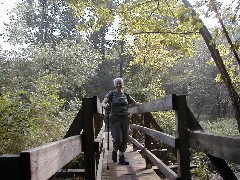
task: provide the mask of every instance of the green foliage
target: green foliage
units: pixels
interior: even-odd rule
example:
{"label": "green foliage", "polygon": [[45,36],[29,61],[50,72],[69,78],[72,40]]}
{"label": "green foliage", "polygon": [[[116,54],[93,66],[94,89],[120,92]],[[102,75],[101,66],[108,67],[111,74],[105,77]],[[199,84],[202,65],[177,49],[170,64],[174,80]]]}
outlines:
{"label": "green foliage", "polygon": [[176,127],[175,112],[168,111],[166,112],[156,112],[152,113],[153,117],[155,118],[159,125],[164,131],[164,133],[169,134],[175,136],[176,131]]}
{"label": "green foliage", "polygon": [[70,169],[84,169],[85,168],[84,165],[84,154],[81,154],[79,155],[72,160],[68,167]]}
{"label": "green foliage", "polygon": [[[57,84],[57,78],[52,76],[53,75],[48,75],[41,77],[41,79],[37,80],[36,85],[36,87],[35,85],[37,91],[32,93],[29,98],[31,105],[35,106],[36,103],[38,107],[37,111],[44,113],[44,114],[41,114],[41,119],[43,119],[43,120],[48,117],[48,115],[44,115],[47,110],[48,111],[50,115],[51,114],[58,112],[60,110],[58,108],[63,104],[63,100],[57,100],[59,99],[58,92],[59,84]],[[38,105],[41,104],[41,106]],[[36,113],[35,111],[34,114]]]}
{"label": "green foliage", "polygon": [[[236,123],[234,119],[232,118],[220,118],[213,121],[214,120],[205,119],[201,121],[200,120],[200,125],[203,127],[204,131],[210,133],[222,136],[238,137],[239,138],[240,137],[238,131]],[[197,168],[191,170],[194,179],[204,179],[208,180],[215,176],[216,173],[217,175],[217,171],[214,167],[210,162],[207,157],[204,153],[198,153],[192,150],[191,155],[191,163],[197,165]],[[231,169],[234,171],[238,172],[240,168],[237,164],[228,163]]]}
{"label": "green foliage", "polygon": [[200,121],[201,126],[203,127],[204,131],[209,132],[213,134],[225,136],[238,137],[240,137],[237,127],[236,121],[232,118],[217,118],[219,119],[212,120],[208,120],[208,119]]}
{"label": "green foliage", "polygon": [[74,14],[76,16],[80,18],[81,22],[82,23],[78,26],[78,30],[83,31],[96,31],[100,29],[101,27],[109,25],[113,20],[114,19],[112,9],[112,1],[110,0],[104,0],[99,1],[91,0],[86,2],[82,1],[68,0],[69,5],[73,8]]}
{"label": "green foliage", "polygon": [[130,56],[135,57],[130,63],[128,67],[126,73],[127,71],[128,78],[131,83],[126,86],[131,87],[133,90],[140,94],[144,94],[146,97],[146,99],[154,99],[161,96],[165,93],[163,89],[162,83],[162,79],[161,75],[164,70],[172,66],[174,63],[176,61],[184,55],[174,49],[164,48],[164,45],[161,44],[161,40],[165,40],[164,39],[163,35],[159,34],[151,34],[147,35],[139,35],[137,39],[135,40],[134,45],[131,46],[129,52]]}
{"label": "green foliage", "polygon": [[[69,2],[73,8],[76,15],[82,18],[81,30],[95,30],[101,27],[113,24],[114,20],[118,20],[120,24],[114,25],[118,27],[117,31],[120,37],[124,39],[128,39],[130,35],[139,39],[138,35],[141,34],[158,34],[159,37],[156,39],[158,43],[173,49],[180,49],[187,54],[192,54],[190,46],[191,45],[191,38],[195,37],[194,33],[191,34],[196,26],[199,27],[195,20],[191,18],[190,14],[191,12],[189,9],[185,9],[183,5],[178,1],[173,0],[169,2],[161,1],[144,1],[140,2],[136,1],[127,1],[123,2],[115,1],[90,1],[86,2],[82,1],[73,1],[69,0]],[[189,46],[182,46],[182,44],[189,45]]]}
{"label": "green foliage", "polygon": [[[89,1],[85,2],[77,1],[69,1],[75,9],[76,13],[80,15],[85,22],[84,26],[88,27],[92,30],[100,28],[101,26],[110,25],[116,18],[119,22],[116,29],[119,35],[118,38],[126,41],[128,49],[127,54],[132,57],[132,61],[130,62],[125,75],[129,82],[127,85],[131,91],[144,95],[146,100],[153,99],[166,93],[162,79],[167,79],[162,72],[165,72],[176,65],[180,66],[178,60],[183,57],[188,57],[193,55],[193,40],[197,37],[196,32],[203,26],[198,19],[199,15],[192,17],[192,9],[184,7],[182,1],[169,0],[171,1],[105,1],[101,5],[100,1]],[[203,96],[209,92],[208,89],[211,87],[212,77],[211,73],[216,74],[214,71],[210,72],[210,78],[203,73],[199,72],[194,74],[194,86],[189,88],[189,79],[193,69],[183,74],[188,76],[181,78],[176,76],[169,81],[175,82],[174,78],[178,79],[175,84],[183,85],[182,90],[183,94],[191,93],[192,98],[196,96],[197,89],[207,82],[208,87],[205,88],[200,96]],[[235,65],[234,61],[227,59],[225,63],[235,85],[237,88],[239,79],[238,75],[239,67]],[[221,106],[226,106],[228,99],[223,88],[219,86],[219,92],[215,97],[217,96],[217,109],[223,108]],[[198,111],[200,105],[200,112],[196,115],[200,116],[202,110],[205,102],[194,99],[194,110]],[[99,13],[106,14],[105,12],[110,12],[105,21],[98,21],[103,19]],[[200,74],[205,79],[197,86],[198,75]],[[230,15],[235,14],[229,12],[230,7],[224,9]],[[227,48],[222,48],[221,54],[228,55],[223,51]],[[239,29],[235,27],[231,34],[237,34],[233,31]],[[212,1],[208,5],[211,10],[212,6]],[[219,111],[212,114],[220,113],[225,114]],[[212,39],[213,44],[217,39]],[[207,103],[208,98],[204,97]],[[218,3],[216,7],[221,7]],[[236,7],[235,12],[239,12]],[[234,21],[235,25],[238,24]]]}
{"label": "green foliage", "polygon": [[[175,65],[174,63],[179,59],[187,55],[188,56],[193,54],[193,45],[192,40],[197,37],[195,33],[202,25],[197,21],[198,15],[192,19],[191,14],[191,10],[185,8],[181,2],[172,0],[168,2],[164,1],[127,1],[123,2],[115,1],[86,1],[69,1],[74,10],[75,13],[82,18],[84,29],[89,29],[91,30],[98,29],[103,26],[109,25],[114,22],[112,21],[117,19],[119,23],[116,26],[117,33],[119,34],[118,38],[125,40],[125,54],[133,58],[131,60],[125,69],[125,74],[126,90],[132,94],[139,94],[144,95],[145,100],[154,99],[165,94],[165,92],[162,81],[162,72]],[[100,22],[101,16],[105,14],[105,11],[110,13],[104,22]]]}
{"label": "green foliage", "polygon": [[48,73],[52,74],[58,78],[59,87],[60,93],[59,91],[61,97],[69,101],[77,97],[79,98],[84,95],[84,91],[83,84],[87,81],[89,76],[93,74],[98,66],[101,62],[101,59],[99,55],[96,51],[92,49],[88,42],[82,40],[77,44],[67,41],[65,41],[53,48],[49,46],[40,47],[31,47],[30,49],[33,53],[33,58],[37,62],[41,69],[45,69]]}
{"label": "green foliage", "polygon": [[[231,79],[234,86],[237,92],[240,92],[239,83],[240,85],[240,74],[238,73],[240,69],[240,68],[235,59],[232,55],[230,49],[226,48],[226,43],[225,43],[218,44],[218,48],[222,57],[223,57],[225,66]],[[215,79],[217,83],[218,82],[222,82],[222,79],[220,74],[218,74]],[[209,64],[214,64],[210,62],[209,62]]]}
{"label": "green foliage", "polygon": [[[28,148],[38,146],[44,143],[55,141],[63,137],[75,116],[80,104],[74,104],[84,93],[83,84],[87,81],[89,76],[92,75],[100,62],[98,53],[91,49],[88,43],[82,40],[79,44],[69,41],[65,41],[55,47],[49,46],[40,47],[38,46],[29,46],[14,53],[6,59],[1,61],[1,99],[1,127],[2,127],[0,144],[2,148],[0,153],[15,153]],[[70,111],[63,111],[64,108],[72,110]],[[68,103],[68,107],[63,105]]]}
{"label": "green foliage", "polygon": [[7,38],[10,43],[15,45],[18,44],[28,44],[41,45],[46,43],[50,44],[54,46],[60,42],[65,39],[74,40],[79,33],[75,29],[76,25],[79,21],[78,18],[74,17],[72,13],[72,9],[67,5],[65,0],[59,0],[55,1],[24,1],[17,6],[12,13],[11,20],[7,27]]}
{"label": "green foliage", "polygon": [[15,93],[10,93],[2,94],[0,103],[1,103],[0,115],[1,129],[1,139],[0,143],[2,147],[0,151],[1,154],[6,152],[15,153],[28,147],[32,147],[42,141],[42,139],[38,139],[38,142],[34,141],[30,141],[32,137],[39,137],[36,132],[40,132],[44,134],[49,134],[50,131],[44,128],[49,124],[52,124],[51,120],[57,115],[54,116],[59,110],[62,105],[63,100],[59,99],[57,93],[57,89],[54,78],[46,76],[36,85],[37,89],[35,92],[29,93],[23,90],[21,90]]}
{"label": "green foliage", "polygon": [[194,168],[191,170],[192,178],[198,180],[198,179],[205,180],[209,180],[211,176],[211,174],[208,169],[208,161],[207,156],[203,153],[198,153],[194,151],[192,151],[191,156],[191,163],[197,166],[197,168]]}

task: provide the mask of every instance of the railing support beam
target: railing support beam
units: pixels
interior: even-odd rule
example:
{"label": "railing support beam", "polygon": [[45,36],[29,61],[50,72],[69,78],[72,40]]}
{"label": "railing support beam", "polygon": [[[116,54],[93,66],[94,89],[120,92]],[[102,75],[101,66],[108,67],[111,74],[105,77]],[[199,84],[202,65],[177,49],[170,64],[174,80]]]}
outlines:
{"label": "railing support beam", "polygon": [[83,98],[82,101],[83,127],[83,139],[84,157],[85,175],[85,179],[94,180],[95,178],[95,163],[94,140],[94,133],[93,114],[94,108],[93,99],[91,98]]}
{"label": "railing support beam", "polygon": [[189,140],[189,134],[187,125],[188,123],[187,122],[188,120],[186,114],[187,109],[186,96],[177,96],[176,99],[176,124],[176,129],[177,131],[176,138],[180,139],[179,140],[179,145],[177,151],[178,174],[182,179],[187,180],[191,180],[190,165],[190,154],[189,149],[190,145]]}

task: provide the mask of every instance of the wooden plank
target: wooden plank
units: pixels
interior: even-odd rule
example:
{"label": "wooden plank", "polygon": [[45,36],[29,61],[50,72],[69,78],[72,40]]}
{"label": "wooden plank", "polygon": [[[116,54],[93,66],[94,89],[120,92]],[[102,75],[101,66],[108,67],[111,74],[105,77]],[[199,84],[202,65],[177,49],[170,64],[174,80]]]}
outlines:
{"label": "wooden plank", "polygon": [[107,135],[108,137],[107,132],[103,132],[102,136],[103,140],[103,143],[100,156],[99,161],[97,168],[96,176],[96,180],[101,180],[102,178],[103,165],[103,161],[106,155],[107,147],[107,137],[106,139]]}
{"label": "wooden plank", "polygon": [[[149,150],[151,151],[152,150],[151,145],[152,138],[148,134],[144,134],[144,147]],[[146,113],[143,114],[144,125],[146,128],[150,128],[150,122],[146,120],[148,119],[145,118]],[[146,164],[146,168],[148,169],[152,168],[152,164],[148,157],[145,157]]]}
{"label": "wooden plank", "polygon": [[164,97],[159,99],[144,103],[134,107],[133,108],[129,108],[129,113],[133,114],[138,113],[154,112],[159,111],[163,111],[172,110],[176,109],[174,107],[175,95],[168,95]]}
{"label": "wooden plank", "polygon": [[0,179],[3,180],[7,179],[20,180],[20,154],[5,154],[1,156],[0,157]]}
{"label": "wooden plank", "polygon": [[[96,180],[150,180],[157,180],[161,179],[155,172],[153,169],[146,169],[145,164],[144,158],[142,156],[138,151],[133,151],[133,146],[131,145],[127,145],[127,149],[125,153],[124,153],[126,161],[128,161],[130,165],[121,165],[118,163],[114,163],[111,158],[112,146],[112,139],[110,134],[110,150],[109,152],[106,150],[104,154],[104,158],[102,162],[102,169],[103,169],[101,173],[102,176],[98,179]],[[107,148],[107,141],[105,141],[105,147]],[[109,170],[107,170],[107,167],[109,167]]]}
{"label": "wooden plank", "polygon": [[104,124],[101,129],[97,137],[98,138],[95,138],[94,142],[95,146],[94,144],[95,148],[94,147],[96,153],[97,151],[98,153],[102,151],[101,150],[103,145],[103,139],[106,137],[104,136],[105,130],[105,124]]}
{"label": "wooden plank", "polygon": [[[132,124],[133,124],[137,123],[138,115],[137,114],[133,114],[131,120],[132,120]],[[136,139],[137,139],[138,133],[138,131],[133,128],[131,129],[133,129],[132,132],[132,137]],[[137,150],[137,146],[136,148],[135,144],[133,144],[133,150]],[[130,126],[131,128],[131,123]]]}
{"label": "wooden plank", "polygon": [[43,145],[39,147],[24,151],[20,153],[21,176],[21,179],[26,180],[38,180],[47,179],[49,178],[65,165],[82,152],[82,142],[81,137],[82,136],[79,135],[71,137],[62,140],[47,144]]}
{"label": "wooden plank", "polygon": [[[154,118],[151,113],[145,113],[145,118],[147,118],[147,119],[151,124],[151,125],[155,130],[160,132],[164,132],[163,130],[158,124]],[[178,145],[178,139],[176,137],[172,137],[175,138],[175,143],[170,145],[168,145],[165,141],[165,145],[167,146],[168,151],[170,151],[176,158],[177,156],[177,150],[175,149]],[[176,101],[174,102],[176,105]],[[176,99],[176,97],[174,98]]]}
{"label": "wooden plank", "polygon": [[186,97],[185,95],[183,96],[177,96],[176,107],[177,107],[176,114],[176,137],[179,138],[179,146],[177,149],[177,158],[178,170],[178,174],[182,179],[187,180],[191,180],[190,163],[190,155],[189,146],[190,148],[189,141],[189,134],[187,124],[187,108]]}
{"label": "wooden plank", "polygon": [[131,128],[139,131],[145,134],[147,134],[152,137],[158,140],[163,142],[172,147],[177,148],[178,144],[178,138],[176,138],[167,134],[148,128],[134,124],[131,124],[130,126]]}
{"label": "wooden plank", "polygon": [[103,117],[98,113],[94,113],[93,119],[94,123],[94,137],[96,138],[101,130],[103,123]]}
{"label": "wooden plank", "polygon": [[93,108],[93,112],[96,112],[100,114],[105,114],[102,104],[100,100],[97,96],[93,96],[93,101],[94,107]]}
{"label": "wooden plank", "polygon": [[238,138],[233,137],[219,136],[211,134],[204,133],[202,132],[193,131],[191,132],[190,133],[190,146],[197,151],[201,151],[207,154],[223,159],[230,161],[234,163],[240,164],[240,139]]}
{"label": "wooden plank", "polygon": [[145,146],[143,146],[136,140],[130,136],[129,138],[131,141],[132,142],[142,151],[144,155],[148,157],[155,166],[157,166],[160,171],[168,178],[172,180],[179,179],[180,177],[171,169],[166,165],[152,153],[148,150],[143,147]]}
{"label": "wooden plank", "polygon": [[[211,162],[215,167],[218,171],[223,179],[227,179],[236,180],[238,179],[229,166],[226,162],[226,161],[220,158],[207,154],[206,154],[209,159]],[[198,130],[199,131],[203,131],[202,127],[201,126],[194,116],[192,112],[191,112],[189,108],[187,108],[187,113],[188,125],[188,129],[192,131]]]}

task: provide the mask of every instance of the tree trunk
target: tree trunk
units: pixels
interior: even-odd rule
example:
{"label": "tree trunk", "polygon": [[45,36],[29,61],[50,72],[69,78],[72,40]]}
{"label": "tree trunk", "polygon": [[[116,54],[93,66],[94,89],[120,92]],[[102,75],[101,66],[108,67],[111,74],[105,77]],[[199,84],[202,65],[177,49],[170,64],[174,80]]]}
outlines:
{"label": "tree trunk", "polygon": [[120,77],[123,77],[123,69],[124,55],[123,56],[124,50],[124,42],[122,41],[120,41],[120,53],[119,58],[120,60],[119,65],[119,69]]}
{"label": "tree trunk", "polygon": [[[199,29],[199,33],[201,34],[204,39],[207,46],[216,65],[220,72],[222,78],[224,82],[227,87],[232,103],[232,104],[234,111],[235,114],[234,114],[237,121],[239,133],[240,131],[240,114],[239,97],[233,85],[229,75],[224,64],[219,52],[217,48],[216,49],[216,45],[213,41],[213,39],[210,33],[207,28],[204,24],[201,19],[197,20],[203,24],[202,28]],[[182,1],[186,8],[192,8],[192,7],[190,3],[186,0],[182,0]],[[196,12],[192,9],[192,17],[196,17]]]}
{"label": "tree trunk", "polygon": [[[236,60],[237,60],[239,67],[240,65],[240,59],[235,49],[231,39],[225,26],[221,18],[219,13],[218,12],[217,7],[215,1],[211,1],[214,3],[211,3],[211,7],[212,5],[211,9],[216,13],[216,16],[219,22],[220,23],[226,38],[229,44],[230,44],[231,50],[232,51],[234,55]],[[210,6],[210,3],[209,4]]]}

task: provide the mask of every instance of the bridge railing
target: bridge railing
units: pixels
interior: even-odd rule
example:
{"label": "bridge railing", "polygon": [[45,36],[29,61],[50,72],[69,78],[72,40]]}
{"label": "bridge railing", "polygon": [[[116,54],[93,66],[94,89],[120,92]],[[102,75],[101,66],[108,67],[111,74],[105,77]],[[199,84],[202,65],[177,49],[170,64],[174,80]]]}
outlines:
{"label": "bridge railing", "polygon": [[[142,104],[129,110],[132,115],[133,113],[133,123],[136,114],[141,114],[144,121],[144,126],[133,124],[130,125],[134,135],[129,138],[135,146],[143,153],[146,158],[146,167],[150,168],[153,163],[168,179],[182,179],[186,180],[191,179],[190,166],[190,148],[194,149],[194,150],[203,152],[207,155],[209,159],[219,172],[223,179],[238,179],[225,161],[225,160],[240,164],[240,140],[239,138],[219,136],[212,134],[204,133],[202,128],[187,106],[186,100],[186,96],[168,95],[163,98]],[[150,112],[165,111],[171,110],[175,112],[176,126],[176,136],[172,136],[149,128],[151,120]],[[155,156],[151,151],[151,137],[162,142],[171,147],[177,151],[177,172],[174,171],[160,159]],[[145,140],[144,145],[136,140],[136,131],[143,133],[145,136]]]}
{"label": "bridge railing", "polygon": [[1,171],[0,175],[1,179],[27,180],[34,179],[49,179],[60,169],[69,162],[75,157],[82,152],[82,139],[81,135],[77,135],[62,140],[47,144],[34,148],[24,151],[18,154],[6,154],[0,157],[0,167]]}
{"label": "bridge railing", "polygon": [[[187,106],[186,100],[186,96],[168,95],[168,96],[149,102],[144,103],[128,110],[133,115],[133,119],[136,114],[142,114],[144,121],[144,126],[140,126],[136,124],[131,124],[131,128],[135,131],[145,134],[145,141],[144,146],[136,140],[134,132],[130,139],[133,143],[146,157],[146,166],[148,169],[152,163],[169,179],[182,179],[186,180],[191,179],[190,168],[190,148],[200,151],[205,152],[211,161],[224,179],[238,180],[225,161],[225,160],[240,164],[240,139],[213,135],[204,133],[203,130]],[[101,174],[101,158],[104,153],[103,142],[105,137],[104,129],[103,116],[104,112],[101,103],[97,97],[91,98],[83,98],[81,108],[65,136],[65,139],[27,150],[17,154],[4,155],[0,156],[0,179],[29,180],[43,180],[52,178],[73,159],[79,154],[84,153],[84,167],[83,171],[78,171],[88,180],[97,179]],[[177,150],[177,160],[178,168],[177,172],[174,171],[164,163],[151,152],[151,140],[150,136]],[[156,124],[150,117],[150,113],[159,111],[174,111],[176,115],[176,136],[172,136],[159,131]],[[60,171],[65,175],[71,172],[67,171]],[[155,129],[150,129],[150,123]]]}
{"label": "bridge railing", "polygon": [[[101,104],[97,96],[92,98],[83,98],[82,107],[73,122],[65,136],[65,138],[61,140],[43,145],[38,147],[23,151],[18,154],[5,154],[0,157],[0,179],[29,180],[42,180],[53,179],[57,176],[68,177],[77,174],[90,180],[95,179],[97,173],[99,160],[103,145],[104,134],[103,117],[103,113]],[[68,163],[72,161],[76,156],[83,153],[84,153],[84,165],[85,169],[76,169],[72,171],[68,169]]]}

